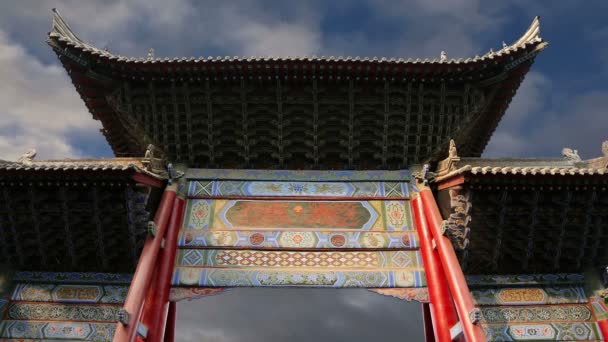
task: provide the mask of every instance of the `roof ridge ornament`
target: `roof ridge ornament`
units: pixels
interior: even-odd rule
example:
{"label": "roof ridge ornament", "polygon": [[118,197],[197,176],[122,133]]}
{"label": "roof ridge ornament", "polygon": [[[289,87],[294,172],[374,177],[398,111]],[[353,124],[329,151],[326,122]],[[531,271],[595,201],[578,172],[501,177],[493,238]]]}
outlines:
{"label": "roof ridge ornament", "polygon": [[33,160],[37,154],[37,153],[36,149],[29,149],[29,150],[20,156],[17,160],[18,163],[28,164],[32,163]]}
{"label": "roof ridge ornament", "polygon": [[440,58],[440,62],[447,62],[448,59],[447,54],[445,51],[441,51]]}
{"label": "roof ridge ornament", "polygon": [[54,34],[68,39],[80,43],[85,43],[77,36],[76,36],[69,26],[62,17],[58,9],[54,8],[52,10],[53,15],[51,31],[48,35]]}
{"label": "roof ridge ornament", "polygon": [[607,140],[602,143],[602,153],[604,157],[608,157],[608,140]]}
{"label": "roof ridge ornament", "polygon": [[150,48],[148,51],[146,60],[151,61],[155,59],[155,53],[154,48]]}
{"label": "roof ridge ornament", "polygon": [[582,160],[578,153],[578,151],[567,147],[562,148],[562,154],[564,158],[566,161],[575,162],[581,162]]}
{"label": "roof ridge ornament", "polygon": [[454,139],[450,139],[449,146],[448,157],[449,159],[458,158],[456,145]]}

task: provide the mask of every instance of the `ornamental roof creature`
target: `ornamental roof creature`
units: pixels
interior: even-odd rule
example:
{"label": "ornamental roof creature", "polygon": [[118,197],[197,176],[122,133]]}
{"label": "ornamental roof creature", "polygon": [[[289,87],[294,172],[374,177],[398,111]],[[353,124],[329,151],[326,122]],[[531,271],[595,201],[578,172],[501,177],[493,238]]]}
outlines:
{"label": "ornamental roof creature", "polygon": [[607,140],[602,143],[602,153],[604,157],[608,157],[608,140]]}
{"label": "ornamental roof creature", "polygon": [[32,161],[35,157],[37,155],[37,151],[34,149],[29,149],[28,151],[23,154],[18,158],[17,162],[22,163],[27,163]]}
{"label": "ornamental roof creature", "polygon": [[454,158],[458,156],[457,154],[457,150],[455,141],[452,138],[450,141],[449,147],[448,158]]}
{"label": "ornamental roof creature", "polygon": [[578,155],[578,151],[566,147],[562,149],[562,154],[565,160],[566,159],[568,161],[575,162],[579,162],[582,160],[580,156]]}

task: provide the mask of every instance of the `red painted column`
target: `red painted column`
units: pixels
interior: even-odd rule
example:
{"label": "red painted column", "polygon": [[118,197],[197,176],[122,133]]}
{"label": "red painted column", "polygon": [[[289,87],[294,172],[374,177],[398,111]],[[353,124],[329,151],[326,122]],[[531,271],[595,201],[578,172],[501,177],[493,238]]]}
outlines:
{"label": "red painted column", "polygon": [[608,340],[608,320],[601,320],[597,321],[598,325],[603,336],[603,340],[605,341]]}
{"label": "red painted column", "polygon": [[129,324],[125,326],[120,322],[117,323],[117,328],[112,341],[119,342],[130,342],[135,340],[137,326],[140,318],[147,289],[151,281],[162,241],[173,207],[174,202],[176,195],[177,183],[166,187],[162,197],[154,219],[156,225],[157,231],[154,237],[150,235],[146,240],[125,301],[123,308],[129,313],[130,317]]}
{"label": "red painted column", "polygon": [[446,276],[462,326],[465,338],[469,342],[475,342],[486,341],[485,335],[481,326],[471,322],[469,315],[475,308],[467,283],[450,240],[441,233],[442,218],[432,193],[429,189],[424,189],[419,193],[430,230],[433,236]]}
{"label": "red painted column", "polygon": [[170,302],[167,320],[167,326],[165,330],[164,342],[174,342],[175,336],[176,314],[176,302]]}
{"label": "red painted column", "polygon": [[148,290],[144,306],[143,317],[143,323],[148,329],[148,333],[146,341],[153,342],[160,342],[163,340],[166,326],[169,306],[169,299],[171,283],[177,251],[177,243],[179,230],[182,220],[185,202],[184,199],[176,197],[169,225],[166,231],[164,248],[161,250],[157,264],[156,275],[155,279]]}
{"label": "red painted column", "polygon": [[433,324],[430,309],[430,303],[421,303],[423,315],[424,332],[425,338],[425,342],[435,342],[434,334],[433,329]]}
{"label": "red painted column", "polygon": [[432,235],[427,225],[423,210],[421,198],[417,198],[412,201],[420,243],[420,250],[424,265],[427,282],[427,286],[431,303],[430,308],[430,313],[432,321],[432,328],[434,332],[434,340],[438,342],[447,342],[451,341],[450,334],[450,329],[458,320],[442,266],[437,252],[432,248]]}

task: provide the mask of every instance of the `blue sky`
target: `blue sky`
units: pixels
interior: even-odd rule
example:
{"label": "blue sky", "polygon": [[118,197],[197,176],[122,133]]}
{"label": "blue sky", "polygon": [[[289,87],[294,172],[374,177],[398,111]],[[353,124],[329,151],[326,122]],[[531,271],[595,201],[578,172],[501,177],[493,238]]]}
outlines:
{"label": "blue sky", "polygon": [[[0,159],[15,159],[29,148],[38,148],[40,158],[85,157],[104,157],[112,155],[99,131],[100,124],[93,120],[45,40],[50,26],[50,8],[57,7],[82,39],[122,55],[145,56],[149,48],[154,48],[157,56],[314,55],[437,58],[443,49],[451,57],[467,57],[500,48],[502,41],[511,43],[523,33],[535,15],[541,15],[541,36],[551,44],[538,56],[484,154],[490,157],[559,157],[562,146],[577,148],[584,159],[599,156],[602,141],[608,139],[608,23],[608,1],[591,1],[558,0],[544,1],[510,0],[495,2],[477,0],[329,1],[208,1],[176,0],[169,4],[159,0],[109,1],[46,0],[38,1],[0,2]],[[410,337],[414,341],[420,337],[419,307],[363,291],[323,292],[317,290],[277,291],[236,290],[226,295],[180,305],[181,339],[195,341],[204,337],[211,341],[267,340],[273,338],[303,340],[312,333],[320,340],[366,340]]]}

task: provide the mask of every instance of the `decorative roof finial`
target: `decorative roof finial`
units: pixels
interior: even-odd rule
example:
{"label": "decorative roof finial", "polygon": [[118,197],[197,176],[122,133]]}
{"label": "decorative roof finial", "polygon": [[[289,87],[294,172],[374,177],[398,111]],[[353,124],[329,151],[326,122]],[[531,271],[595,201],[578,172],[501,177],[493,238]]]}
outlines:
{"label": "decorative roof finial", "polygon": [[602,143],[602,152],[604,157],[608,157],[608,140],[607,140]]}
{"label": "decorative roof finial", "polygon": [[451,139],[449,145],[448,159],[449,158],[454,158],[458,157],[457,152],[457,150],[455,142],[453,139]]}
{"label": "decorative roof finial", "polygon": [[494,52],[492,48],[491,47],[488,54],[490,57],[494,55]]}
{"label": "decorative roof finial", "polygon": [[150,48],[147,54],[147,60],[154,60],[155,56],[154,55],[154,49],[152,48]]}
{"label": "decorative roof finial", "polygon": [[580,156],[578,155],[578,151],[566,147],[562,149],[562,154],[565,160],[573,162],[578,162],[582,161]]}
{"label": "decorative roof finial", "polygon": [[504,42],[506,41],[502,41],[502,48],[504,49],[508,47],[508,45]]}
{"label": "decorative roof finial", "polygon": [[22,163],[28,163],[32,161],[35,157],[37,153],[38,152],[34,149],[30,149],[25,153],[20,156],[17,160],[17,162]]}
{"label": "decorative roof finial", "polygon": [[440,58],[440,62],[446,62],[448,60],[447,55],[448,54],[444,51],[441,51]]}
{"label": "decorative roof finial", "polygon": [[156,148],[155,147],[153,144],[149,144],[146,149],[144,157],[145,159],[149,159],[154,158],[154,152]]}

